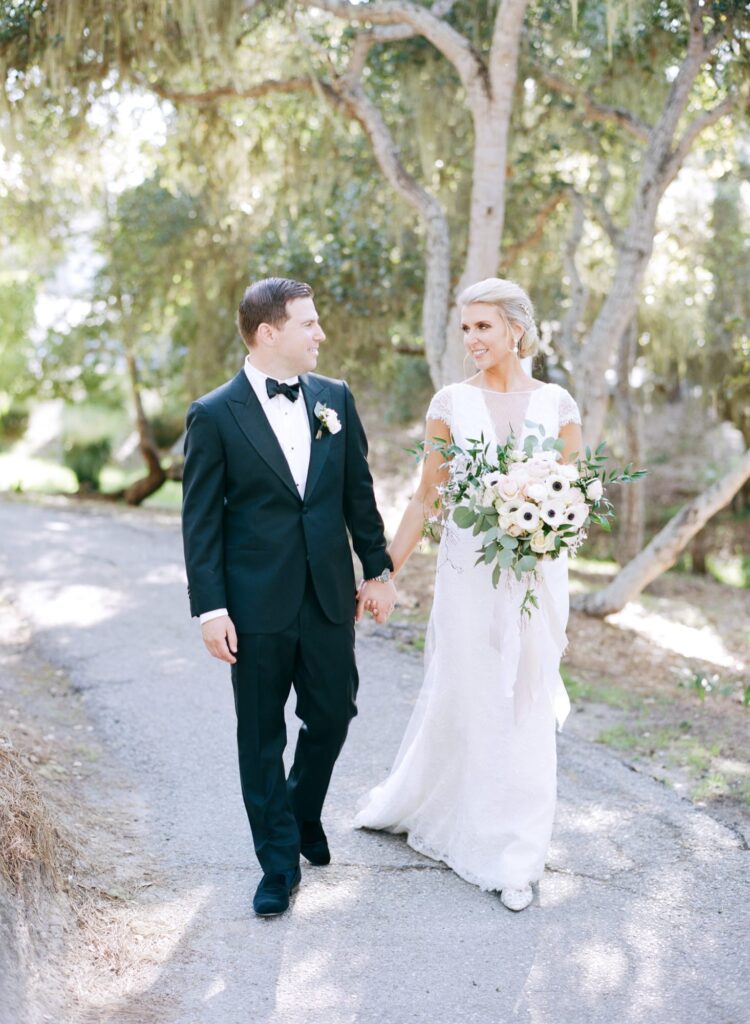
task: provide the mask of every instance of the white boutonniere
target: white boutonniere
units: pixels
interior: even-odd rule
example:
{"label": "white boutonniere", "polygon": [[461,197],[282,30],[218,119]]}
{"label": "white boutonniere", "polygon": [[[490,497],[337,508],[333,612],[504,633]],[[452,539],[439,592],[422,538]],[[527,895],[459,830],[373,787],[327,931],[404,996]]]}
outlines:
{"label": "white boutonniere", "polygon": [[341,425],[336,411],[319,402],[314,406],[314,415],[319,423],[319,428],[314,438],[318,440],[322,438],[324,432],[334,435],[341,430]]}

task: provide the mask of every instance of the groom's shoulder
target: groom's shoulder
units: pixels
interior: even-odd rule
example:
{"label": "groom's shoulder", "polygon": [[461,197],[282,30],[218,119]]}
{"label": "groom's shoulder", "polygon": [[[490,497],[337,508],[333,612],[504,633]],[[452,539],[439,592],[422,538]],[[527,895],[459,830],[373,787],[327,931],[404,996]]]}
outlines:
{"label": "groom's shoulder", "polygon": [[348,385],[345,380],[328,377],[320,374],[313,373],[309,373],[305,375],[308,381],[319,389],[328,388],[342,392],[348,390]]}
{"label": "groom's shoulder", "polygon": [[200,396],[193,401],[193,405],[200,405],[210,409],[214,409],[224,404],[232,395],[242,383],[244,372],[234,377],[218,386],[212,390]]}

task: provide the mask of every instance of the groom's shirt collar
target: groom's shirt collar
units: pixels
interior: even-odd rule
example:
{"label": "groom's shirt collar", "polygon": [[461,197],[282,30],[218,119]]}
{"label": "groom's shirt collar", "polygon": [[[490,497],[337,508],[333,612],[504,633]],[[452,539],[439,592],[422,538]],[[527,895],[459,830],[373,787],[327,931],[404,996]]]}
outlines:
{"label": "groom's shirt collar", "polygon": [[[265,380],[270,376],[253,364],[249,354],[245,357],[244,366],[244,370],[247,378],[256,395],[263,406],[274,400],[268,396]],[[294,376],[278,382],[281,383],[293,384],[299,381],[299,376]],[[274,376],[272,379],[277,380]]]}

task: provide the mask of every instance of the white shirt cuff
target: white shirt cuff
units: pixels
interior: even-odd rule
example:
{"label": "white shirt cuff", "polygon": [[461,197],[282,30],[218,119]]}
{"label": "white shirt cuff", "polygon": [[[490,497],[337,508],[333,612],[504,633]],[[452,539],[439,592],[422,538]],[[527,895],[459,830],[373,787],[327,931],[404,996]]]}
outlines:
{"label": "white shirt cuff", "polygon": [[200,626],[211,620],[219,617],[228,615],[228,610],[225,608],[221,608],[206,612],[201,614],[199,618]]}

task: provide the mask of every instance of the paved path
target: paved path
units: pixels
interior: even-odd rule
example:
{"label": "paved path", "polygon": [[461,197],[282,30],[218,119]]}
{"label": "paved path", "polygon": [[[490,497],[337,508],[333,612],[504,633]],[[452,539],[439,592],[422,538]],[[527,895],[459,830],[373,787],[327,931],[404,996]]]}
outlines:
{"label": "paved path", "polygon": [[12,588],[46,658],[67,670],[84,695],[87,711],[139,802],[148,855],[163,880],[150,894],[148,908],[165,950],[138,994],[106,1021],[173,1024],[347,1024],[353,1022],[616,1024],[746,1024],[750,1016],[750,978],[747,968],[749,854],[741,838],[651,779],[627,768],[605,749],[562,735],[560,739],[560,796],[549,865],[533,907],[517,916],[440,865],[410,851],[402,838],[354,831],[349,824],[357,798],[388,769],[420,683],[421,661],[367,630],[359,631],[360,709],[334,777],[325,819],[335,861],[326,869],[307,869],[290,913],[272,922],[255,920],[249,904],[258,876],[241,803],[235,759],[231,689],[227,669],[204,655],[196,626],[188,617],[177,522],[137,511],[39,506],[0,501],[1,577]]}

